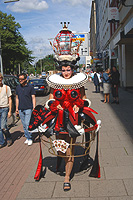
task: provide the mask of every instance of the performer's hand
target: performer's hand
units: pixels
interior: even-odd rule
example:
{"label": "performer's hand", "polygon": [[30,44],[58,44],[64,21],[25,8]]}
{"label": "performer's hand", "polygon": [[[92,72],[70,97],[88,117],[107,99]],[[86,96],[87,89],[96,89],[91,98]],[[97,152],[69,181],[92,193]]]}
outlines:
{"label": "performer's hand", "polygon": [[62,106],[59,104],[57,107],[58,110],[63,110]]}
{"label": "performer's hand", "polygon": [[74,105],[73,108],[73,109],[76,114],[79,110],[79,106],[78,108],[77,105]]}
{"label": "performer's hand", "polygon": [[114,85],[114,88],[116,88],[116,85]]}

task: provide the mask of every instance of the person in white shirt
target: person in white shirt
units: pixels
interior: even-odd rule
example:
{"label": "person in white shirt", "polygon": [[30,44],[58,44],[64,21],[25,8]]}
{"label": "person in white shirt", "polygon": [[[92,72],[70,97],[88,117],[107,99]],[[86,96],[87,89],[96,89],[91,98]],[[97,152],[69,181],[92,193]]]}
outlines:
{"label": "person in white shirt", "polygon": [[[12,95],[11,90],[9,86],[5,85],[2,83],[3,77],[3,76],[0,72],[0,148],[1,148],[7,145],[8,147],[12,145],[12,138],[10,133],[7,127],[7,117],[11,117],[12,102],[11,95]],[[5,135],[6,140],[5,142],[4,136]]]}

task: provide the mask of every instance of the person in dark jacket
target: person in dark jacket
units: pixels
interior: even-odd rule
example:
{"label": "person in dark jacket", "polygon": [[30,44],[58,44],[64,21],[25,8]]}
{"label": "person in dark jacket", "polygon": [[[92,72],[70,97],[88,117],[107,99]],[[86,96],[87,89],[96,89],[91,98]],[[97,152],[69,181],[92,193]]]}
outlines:
{"label": "person in dark jacket", "polygon": [[112,103],[120,104],[119,103],[118,90],[120,79],[120,74],[118,70],[117,70],[115,66],[113,66],[112,71],[113,71],[111,76],[112,90],[112,95],[114,99]]}
{"label": "person in dark jacket", "polygon": [[95,71],[94,73],[94,77],[93,81],[95,86],[95,90],[97,90],[94,92],[99,93],[100,93],[100,82],[101,84],[100,74],[99,73]]}

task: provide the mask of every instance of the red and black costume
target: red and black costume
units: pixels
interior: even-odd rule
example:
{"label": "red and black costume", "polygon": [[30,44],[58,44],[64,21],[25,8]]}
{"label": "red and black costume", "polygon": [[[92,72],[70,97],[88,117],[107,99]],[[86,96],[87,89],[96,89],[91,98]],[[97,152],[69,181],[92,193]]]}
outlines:
{"label": "red and black costume", "polygon": [[[32,114],[31,121],[29,126],[29,130],[32,130],[36,128],[41,125],[42,128],[45,124],[45,129],[43,134],[48,137],[49,137],[54,134],[62,134],[60,133],[66,134],[64,133],[69,134],[70,137],[75,137],[80,136],[80,135],[79,131],[75,128],[75,125],[81,125],[81,121],[85,120],[84,121],[84,123],[88,128],[84,128],[84,131],[87,132],[94,130],[97,128],[97,123],[95,118],[92,112],[96,114],[98,113],[91,108],[87,106],[89,104],[87,100],[83,100],[81,99],[80,88],[80,83],[77,84],[79,88],[73,89],[73,86],[68,84],[66,88],[72,88],[70,89],[65,89],[58,85],[58,89],[54,89],[53,95],[54,99],[50,100],[49,99],[47,105],[49,106],[45,109],[41,107],[36,107]],[[74,112],[73,107],[74,105],[78,105],[76,106],[79,107],[79,112],[77,113]],[[63,110],[58,110],[57,107],[60,104],[62,106]],[[84,79],[84,85],[87,80],[85,74],[84,78],[86,81]],[[94,126],[90,127],[89,127],[90,123]],[[80,76],[80,72],[79,75],[77,76]],[[57,83],[56,86],[57,88]]]}
{"label": "red and black costume", "polygon": [[[55,74],[47,77],[47,82],[50,87],[54,89],[53,95],[54,99],[47,100],[45,107],[38,105],[34,110],[32,114],[29,126],[29,130],[31,131],[37,128],[44,135],[48,138],[54,135],[63,134],[69,134],[69,137],[74,138],[78,137],[82,134],[85,134],[87,140],[89,141],[89,132],[94,130],[98,130],[100,125],[97,122],[93,114],[93,113],[97,114],[98,113],[89,107],[89,100],[81,100],[80,88],[84,87],[85,84],[88,80],[88,76],[83,73],[78,73],[69,79],[66,79],[59,75]],[[73,33],[64,26],[63,28],[55,38],[52,47],[55,53],[55,58],[58,64],[57,69],[61,70],[61,66],[69,66],[73,69],[76,69],[76,63],[79,59],[78,51],[81,43],[77,40]],[[91,174],[89,175],[96,177],[100,177],[100,170],[98,160],[98,138],[97,140],[97,146],[95,159]],[[40,157],[35,177],[36,180],[40,180],[42,164],[42,159],[41,142],[40,145]],[[73,106],[76,105],[79,109],[78,113],[74,113]],[[64,110],[58,110],[57,107],[60,104]],[[65,48],[67,45],[67,51]],[[61,48],[64,47],[64,49]]]}

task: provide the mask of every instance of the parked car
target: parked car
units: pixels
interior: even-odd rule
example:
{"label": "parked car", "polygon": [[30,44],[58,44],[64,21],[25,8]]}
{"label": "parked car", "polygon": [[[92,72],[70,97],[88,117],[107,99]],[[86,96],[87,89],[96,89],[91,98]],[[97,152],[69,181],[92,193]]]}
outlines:
{"label": "parked car", "polygon": [[42,72],[41,76],[42,74],[42,78],[46,78],[46,72]]}
{"label": "parked car", "polygon": [[9,122],[8,125],[14,124],[15,122],[16,115],[14,114],[13,113],[15,112],[16,104],[16,88],[18,84],[19,86],[19,82],[18,77],[11,75],[4,75],[3,81],[5,85],[7,85],[11,88],[12,96],[11,95],[12,100],[12,117],[9,121],[8,119]]}
{"label": "parked car", "polygon": [[36,94],[40,94],[47,95],[49,93],[50,89],[45,79],[33,79],[29,81],[29,84],[33,85],[35,90]]}

